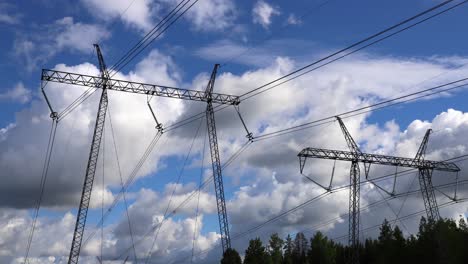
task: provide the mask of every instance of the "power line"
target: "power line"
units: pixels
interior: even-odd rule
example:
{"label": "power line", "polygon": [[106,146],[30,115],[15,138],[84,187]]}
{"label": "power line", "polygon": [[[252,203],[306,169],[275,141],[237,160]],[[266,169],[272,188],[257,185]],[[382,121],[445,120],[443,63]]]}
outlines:
{"label": "power line", "polygon": [[[301,129],[301,128],[316,124],[321,125],[331,122],[334,122],[335,116],[346,116],[341,118],[347,118],[352,117],[348,115],[358,112],[361,114],[373,111],[405,102],[415,100],[415,98],[412,98],[406,101],[389,104],[390,103],[424,93],[444,88],[451,85],[458,84],[458,85],[434,92],[417,97],[416,99],[418,99],[449,91],[455,89],[463,87],[468,85],[468,83],[459,84],[468,80],[468,78],[463,78],[461,79],[444,84],[422,90],[401,96],[386,100],[370,105],[358,108],[330,116],[329,116],[312,121],[290,127],[272,132],[266,133],[255,137],[257,141],[263,138],[278,134],[284,134],[284,132],[291,133]],[[365,110],[370,110],[366,112],[361,112]],[[375,107],[380,107],[376,109],[372,109]],[[355,114],[354,116],[359,114]]]}
{"label": "power line", "polygon": [[[345,190],[351,186],[349,184],[343,186],[337,187],[329,191],[319,194],[304,202],[265,221],[256,226],[252,227],[245,231],[239,233],[232,236],[232,239],[238,239],[257,230],[262,228],[268,224],[274,222],[287,215],[291,213],[323,198],[331,194],[332,193]],[[445,160],[446,161],[451,161],[458,162],[463,161],[468,159],[468,154],[465,154]],[[439,188],[440,187],[444,188],[463,183],[468,183],[468,180],[453,183],[443,184],[435,187]],[[394,175],[393,173],[374,178],[373,181],[376,182],[384,180],[389,177]],[[397,177],[401,177],[406,173],[415,171],[415,169],[409,169],[401,172]],[[220,246],[218,242],[217,245],[201,252],[197,256],[208,252],[215,248],[216,246]],[[365,182],[360,182],[359,185],[369,184],[366,180]],[[402,194],[402,196],[407,195],[408,191],[406,194]],[[419,190],[412,192],[421,192]]]}
{"label": "power line", "polygon": [[[119,63],[115,66],[111,67],[111,71],[115,72],[110,76],[112,77],[132,60],[137,56],[147,47],[155,40],[165,32],[182,16],[198,2],[200,0],[196,0],[192,3],[184,10],[179,14],[177,16],[177,14],[184,6],[190,2],[190,0],[186,2],[185,2],[176,12],[170,15],[169,19],[165,21],[162,25],[163,26],[171,19],[175,16],[176,16],[172,21],[155,36],[153,38],[153,35],[157,32],[155,31],[150,34],[151,40],[147,41],[145,39],[146,44],[139,44],[138,47],[141,47],[137,52],[135,48],[131,53],[134,55],[130,55],[126,56],[125,60]],[[154,28],[158,27],[159,23],[158,25]],[[181,3],[184,2],[183,0]]]}
{"label": "power line", "polygon": [[[241,95],[243,97],[249,95],[245,100],[288,82],[314,70],[315,70],[331,63],[350,55],[354,53],[386,39],[410,28],[422,23],[430,19],[446,12],[468,2],[467,0],[420,21],[371,43],[352,52],[344,55],[327,63],[312,69],[306,72],[286,80],[271,87],[257,93],[253,93],[255,92],[277,82],[287,78],[306,69],[335,56],[343,52],[353,48],[368,41],[409,22],[415,19],[433,11],[455,0],[449,0],[441,3],[412,17],[401,22],[395,25],[366,38],[336,52],[305,66],[290,73],[267,83],[251,90]],[[204,113],[202,112],[181,121],[182,122],[189,122],[198,119]],[[219,105],[215,107],[216,112],[226,108],[229,106],[223,106]],[[177,122],[174,126],[177,126]]]}
{"label": "power line", "polygon": [[[101,215],[103,218],[104,214],[104,202],[105,182],[105,145],[106,141],[105,132],[105,125],[104,123],[103,129],[103,133],[102,140],[103,138],[101,153],[102,151],[102,185],[101,204]],[[104,231],[104,222],[102,222],[101,227],[101,232],[100,251],[100,258],[102,261],[103,253]]]}
{"label": "power line", "polygon": [[[97,227],[107,218],[119,201],[131,184],[133,183],[134,179],[141,168],[144,164],[146,160],[152,152],[152,151],[158,142],[162,135],[161,133],[156,133],[155,135],[145,150],[145,151],[140,159],[130,174],[121,190],[119,192],[114,199],[113,203],[108,208],[105,215],[100,220],[96,226]],[[92,239],[96,232],[97,231],[93,231],[83,243],[83,247]]]}
{"label": "power line", "polygon": [[[336,221],[347,215],[347,213],[333,219],[328,220],[318,224],[315,226],[319,226],[327,225]],[[377,201],[363,208],[375,206],[381,204],[390,199],[394,199],[394,197],[389,197],[389,198]],[[233,240],[238,239],[252,233],[246,231],[245,232],[239,233],[232,237]],[[217,242],[215,245],[197,254],[197,256],[202,255],[214,249],[220,245]],[[309,200],[316,201],[322,198],[324,193],[315,196]],[[183,262],[188,257],[184,257],[174,261],[170,261],[169,263],[176,263]],[[435,187],[449,187],[454,185],[457,183],[450,183],[442,185]],[[412,192],[413,194],[418,193],[422,190],[419,189]],[[260,227],[254,230],[252,229],[247,230],[255,231],[259,229],[264,227],[264,225],[260,226]],[[468,179],[464,181],[460,181],[459,183],[468,183]],[[424,210],[417,213],[423,213],[426,211]],[[308,230],[304,230],[304,232],[311,232]],[[460,199],[460,201],[465,201],[465,199]],[[338,191],[345,190],[340,188]],[[401,196],[408,195],[406,194],[402,194]],[[453,201],[449,203],[457,203]],[[443,203],[440,207],[444,207]],[[360,184],[367,184],[367,182],[363,182],[365,183]],[[397,221],[402,219],[400,217]],[[466,200],[468,201],[468,197]],[[270,219],[266,221],[270,221]]]}
{"label": "power line", "polygon": [[149,263],[150,258],[156,242],[157,238],[162,227],[162,226],[167,218],[166,217],[170,207],[171,203],[176,191],[178,185],[185,170],[189,157],[191,153],[196,139],[197,139],[202,123],[203,119],[202,119],[193,137],[192,142],[189,148],[189,150],[186,156],[178,176],[169,200],[166,208],[164,214],[163,218],[159,224],[159,226],[157,230],[151,247],[147,255],[147,257],[145,263]]}
{"label": "power line", "polygon": [[[462,81],[468,80],[468,78],[464,78],[466,79],[461,79],[456,81],[445,84],[430,88],[414,93],[408,94],[410,95],[401,96],[402,99],[403,98],[411,96],[414,94],[418,94],[421,93],[448,86],[452,84],[455,84]],[[341,115],[348,114],[363,110],[368,109],[376,105],[381,105],[388,101],[389,102],[395,101],[396,100],[401,98],[399,97],[398,97],[386,101],[377,103],[377,104],[360,108],[353,110],[340,114]],[[188,120],[184,123],[179,126],[181,126],[185,125],[199,119],[194,119],[192,120]],[[334,118],[334,116],[322,119],[321,120],[325,121],[329,119]],[[245,146],[242,146],[239,150],[239,151],[243,151],[243,150]],[[206,185],[210,179],[210,178],[206,181],[205,181],[203,185]],[[457,87],[448,88],[451,89],[462,87],[460,86],[455,86]],[[172,129],[178,128],[178,126],[174,126]],[[311,123],[315,123],[319,121],[314,121]],[[193,198],[193,196],[189,196],[189,198]],[[193,195],[197,193],[195,192],[194,191]],[[325,123],[323,123],[318,124],[321,125]],[[266,138],[265,138],[261,140],[268,139]],[[229,161],[231,158],[227,160]],[[187,200],[183,201],[186,202]],[[448,89],[444,90],[445,91]],[[429,94],[432,95],[434,94]]]}
{"label": "power line", "polygon": [[[390,104],[389,103],[427,92],[442,88],[468,80],[468,78],[465,78],[447,83],[415,92],[385,100],[368,106],[358,108],[316,120],[307,122],[306,123],[290,127],[255,137],[256,141],[262,140],[271,136],[277,136],[285,134],[289,131],[294,132],[313,127],[331,123],[334,122],[335,116],[339,116],[343,119],[355,116],[389,107],[400,104],[416,100],[422,98],[460,88],[468,85],[468,83],[434,92],[429,94]],[[168,131],[175,129],[193,122],[203,117],[204,111],[183,119],[167,127]],[[230,106],[224,105],[218,105],[214,107],[216,113],[217,112],[225,109]],[[364,111],[364,112],[349,116],[343,117],[344,115],[348,115],[359,111]],[[376,106],[380,106],[377,108],[371,109]]]}
{"label": "power line", "polygon": [[[156,32],[169,22],[173,17],[177,15],[182,8],[192,0],[183,0],[168,14],[151,30],[122,57],[117,61],[117,63],[108,70],[112,77],[138,55],[156,39],[164,33],[170,27],[194,5],[200,0],[195,1],[164,28],[155,36]],[[60,120],[64,118],[69,114],[93,94],[97,89],[92,86],[81,95],[77,98],[68,106],[60,113],[59,118]],[[129,9],[135,0],[130,3],[130,5],[122,12],[121,17]],[[183,2],[184,4],[180,6]]]}
{"label": "power line", "polygon": [[[425,210],[421,210],[404,216],[399,218],[390,220],[391,221],[399,221],[408,219],[419,215],[423,215],[425,212]],[[441,208],[450,206],[455,204],[467,202],[468,200],[468,198],[464,198],[456,201],[449,201],[438,206]],[[379,227],[383,225],[382,224],[378,224],[361,230],[363,232],[365,232]],[[343,236],[336,237],[331,240],[340,240],[344,239],[348,237],[348,235],[341,235]]]}
{"label": "power line", "polygon": [[[125,187],[123,181],[120,163],[119,159],[118,154],[116,143],[113,126],[110,108],[108,104],[108,109],[109,121],[111,129],[113,144],[115,154],[118,168],[121,187],[123,190]],[[136,264],[138,263],[137,258],[134,239],[133,231],[130,219],[128,208],[128,203],[126,198],[125,191],[124,191],[122,195],[123,197],[125,208],[127,219],[129,231],[131,239],[134,256],[134,260]],[[101,217],[104,218],[104,212]]]}
{"label": "power line", "polygon": [[40,183],[39,185],[40,189],[39,195],[36,201],[36,205],[34,211],[34,215],[29,234],[26,249],[25,257],[23,263],[25,264],[29,263],[28,259],[33,238],[40,209],[43,198],[46,183],[52,154],[55,141],[56,131],[57,127],[57,123],[56,119],[53,119],[52,122],[46,152],[46,156],[44,162]]}
{"label": "power line", "polygon": [[151,38],[156,31],[160,28],[161,24],[167,20],[174,12],[178,12],[177,9],[183,2],[186,2],[186,0],[182,0],[162,19],[149,31],[147,32],[145,36],[141,39],[128,51],[110,68],[111,71],[118,67],[124,60],[130,56],[139,48],[149,39]]}
{"label": "power line", "polygon": [[200,171],[199,184],[197,202],[196,212],[195,223],[192,245],[192,252],[191,263],[193,263],[193,259],[195,251],[195,244],[197,239],[198,225],[199,207],[202,184],[202,183],[204,168],[205,155],[206,145],[207,133],[205,133],[204,142],[203,141],[202,160],[201,169]]}
{"label": "power line", "polygon": [[[197,190],[192,191],[188,197],[181,202],[176,208],[172,210],[172,212],[167,215],[166,218],[169,218],[175,215],[176,215],[180,208],[182,208],[186,204],[192,199],[212,181],[213,181],[213,179],[212,175],[206,179]],[[149,229],[143,236],[142,238],[135,243],[137,245],[143,242],[149,234],[159,227],[159,223]],[[118,257],[113,260],[116,260],[120,259],[132,248],[126,248]],[[235,153],[234,152],[228,160],[230,160],[234,156],[239,157],[238,153],[244,148],[240,147]],[[232,162],[230,164],[224,165],[223,164],[223,169],[227,168]]]}
{"label": "power line", "polygon": [[[254,46],[247,47],[237,54],[233,56],[228,58],[225,62],[221,63],[220,67],[224,67],[226,66],[235,59],[237,59],[243,56],[248,53],[257,45],[266,41],[270,39],[274,36],[274,33],[278,33],[291,26],[293,24],[287,23],[286,23],[277,31],[273,33],[258,41],[254,42]],[[302,14],[298,19],[300,20],[310,15],[314,11],[320,10],[323,7],[333,1],[334,0],[326,0],[322,2],[315,5]]]}
{"label": "power line", "polygon": [[[245,93],[240,96],[241,98],[251,94],[279,81],[283,80],[287,78],[303,71],[306,69],[316,65],[329,59],[339,54],[347,51],[356,47],[397,28],[436,10],[456,0],[447,0],[430,8],[420,13],[402,21],[392,26],[370,36],[351,45],[339,50],[316,61],[291,72],[274,80],[251,90]],[[379,42],[413,27],[422,23],[432,18],[442,14],[451,10],[459,6],[468,2],[468,0],[464,1],[435,14],[404,28],[393,33],[355,50],[348,54],[346,54],[323,65],[326,65],[337,60],[345,57]],[[299,77],[317,68],[311,70],[294,77],[282,82],[281,84]],[[247,97],[250,98],[251,96]]]}

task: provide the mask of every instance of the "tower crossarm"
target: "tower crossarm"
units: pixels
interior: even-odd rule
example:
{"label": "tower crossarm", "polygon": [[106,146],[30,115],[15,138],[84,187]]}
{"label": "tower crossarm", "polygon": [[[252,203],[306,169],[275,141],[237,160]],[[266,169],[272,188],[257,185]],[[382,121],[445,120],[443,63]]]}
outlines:
{"label": "tower crossarm", "polygon": [[[114,79],[107,79],[107,90],[113,90],[147,95],[151,95],[165,97],[207,102],[209,99],[213,104],[238,105],[240,102],[239,96],[216,93],[210,93],[210,95],[205,91],[194,90],[171,87],[137,82]],[[42,70],[41,80],[46,81],[97,88],[102,88],[102,77],[60,71],[45,69]]]}
{"label": "tower crossarm", "polygon": [[355,152],[314,148],[304,148],[298,155],[299,159],[312,158],[329,159],[333,160],[352,161],[363,162],[363,163],[395,166],[419,169],[423,168],[428,169],[441,171],[456,172],[461,170],[455,163],[442,161],[420,160],[416,160],[413,158],[408,158],[384,155],[363,153],[356,154]]}

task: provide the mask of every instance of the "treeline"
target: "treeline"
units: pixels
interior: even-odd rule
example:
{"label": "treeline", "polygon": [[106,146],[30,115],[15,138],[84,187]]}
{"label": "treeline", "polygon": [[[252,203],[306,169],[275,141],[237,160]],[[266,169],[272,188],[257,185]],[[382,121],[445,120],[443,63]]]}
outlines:
{"label": "treeline", "polygon": [[[405,238],[399,226],[392,227],[386,219],[380,228],[380,233],[377,239],[367,239],[360,246],[359,258],[361,264],[374,263],[395,263],[399,264],[406,263],[468,263],[468,225],[462,217],[458,222],[448,219],[436,221],[428,221],[423,217],[420,222],[418,233]],[[309,239],[302,233],[297,233],[293,239],[289,234],[284,240],[276,233],[271,236],[267,245],[263,245],[262,241],[258,238],[250,240],[243,261],[235,249],[226,250],[220,264],[343,264],[349,263],[349,248],[340,243],[336,243],[318,231],[314,236]]]}

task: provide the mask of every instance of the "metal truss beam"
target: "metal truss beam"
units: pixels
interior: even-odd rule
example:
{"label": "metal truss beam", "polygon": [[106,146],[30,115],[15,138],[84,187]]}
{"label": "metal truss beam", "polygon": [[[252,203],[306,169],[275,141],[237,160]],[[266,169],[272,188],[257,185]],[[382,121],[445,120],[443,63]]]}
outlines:
{"label": "metal truss beam", "polygon": [[[349,263],[354,264],[359,263],[359,234],[360,212],[360,171],[359,164],[360,162],[364,164],[366,179],[368,179],[370,165],[374,164],[414,168],[419,170],[419,180],[426,210],[429,219],[436,220],[440,218],[436,199],[432,182],[432,173],[434,170],[451,172],[457,172],[461,169],[454,163],[449,162],[424,160],[424,157],[431,129],[427,131],[422,143],[414,159],[384,155],[363,153],[358,146],[347,129],[341,118],[337,117],[339,123],[350,151],[345,151],[316,148],[305,148],[298,154],[300,166],[300,172],[303,173],[304,168],[307,158],[314,158],[347,161],[351,161],[350,176],[349,209],[349,240],[350,252]],[[317,183],[315,183],[329,191],[332,184],[331,179],[330,186],[328,189]],[[373,184],[382,189],[374,183],[369,179]]]}
{"label": "metal truss beam", "polygon": [[398,157],[385,155],[362,153],[357,154],[349,151],[333,150],[317,148],[304,148],[297,156],[302,160],[300,164],[304,164],[306,158],[316,158],[347,161],[354,161],[372,164],[388,165],[393,166],[406,167],[418,169],[422,168],[441,171],[456,172],[461,170],[455,163],[441,161],[421,160],[417,160],[410,158]]}
{"label": "metal truss beam", "polygon": [[[209,97],[207,92],[195,90],[184,89],[165,86],[128,81],[108,78],[110,79],[106,79],[108,90],[113,90],[139,94],[150,95],[173,98],[206,102],[210,98],[211,102],[216,104],[237,105],[241,102],[238,96],[215,93],[211,93]],[[104,81],[103,77],[93,76],[60,71],[46,69],[42,69],[41,81],[48,81],[60,83],[90,87],[101,88]]]}

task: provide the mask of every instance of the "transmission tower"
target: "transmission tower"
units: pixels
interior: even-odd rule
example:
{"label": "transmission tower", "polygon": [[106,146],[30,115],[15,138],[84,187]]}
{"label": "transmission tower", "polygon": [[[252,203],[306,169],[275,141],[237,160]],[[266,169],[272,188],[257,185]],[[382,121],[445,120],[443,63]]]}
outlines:
{"label": "transmission tower", "polygon": [[[314,158],[347,161],[351,161],[350,178],[349,209],[349,245],[351,250],[350,261],[351,264],[359,263],[359,223],[360,213],[359,208],[360,204],[360,174],[359,163],[363,163],[367,180],[371,181],[368,177],[371,164],[405,167],[418,169],[421,188],[428,218],[438,220],[439,214],[431,179],[433,170],[451,172],[457,172],[461,169],[454,163],[449,162],[425,160],[424,157],[427,146],[430,130],[427,131],[422,143],[415,158],[407,158],[384,155],[362,153],[341,119],[337,117],[339,123],[350,151],[346,151],[312,148],[304,148],[298,155],[300,163],[300,172],[303,173],[307,158]],[[326,188],[329,192],[331,188]]]}
{"label": "transmission tower", "polygon": [[101,141],[104,128],[108,102],[107,89],[107,83],[109,79],[109,75],[99,46],[96,43],[95,46],[98,58],[102,81],[101,88],[102,86],[102,91],[99,103],[98,109],[89,157],[86,170],[84,183],[78,212],[75,227],[68,263],[71,264],[77,264],[78,262],[85,225],[92,191],[95,174]]}
{"label": "transmission tower", "polygon": [[216,63],[213,70],[205,92],[207,97],[207,106],[206,110],[207,126],[208,130],[213,173],[216,197],[219,224],[220,228],[223,253],[229,248],[231,247],[230,241],[229,228],[224,194],[221,163],[220,159],[216,132],[215,117],[211,98],[217,72],[220,65]]}
{"label": "transmission tower", "polygon": [[[205,91],[193,90],[150,84],[114,79],[110,78],[99,46],[95,43],[101,75],[101,77],[46,69],[42,69],[41,82],[53,82],[97,88],[102,89],[93,136],[78,213],[68,263],[75,264],[78,262],[86,221],[99,152],[99,148],[103,132],[108,102],[107,93],[108,90],[120,91],[145,95],[165,97],[196,101],[207,102],[206,116],[210,141],[210,146],[219,220],[221,236],[223,247],[223,254],[230,245],[229,227],[227,217],[221,169],[213,107],[213,104],[232,105],[237,106],[241,102],[238,96],[215,93],[213,93],[214,82],[219,64],[215,66],[207,87]],[[151,112],[157,123],[157,127],[162,134],[162,125],[158,123],[152,109],[150,107]],[[54,112],[50,106],[52,112],[51,117],[61,120],[61,115]]]}

